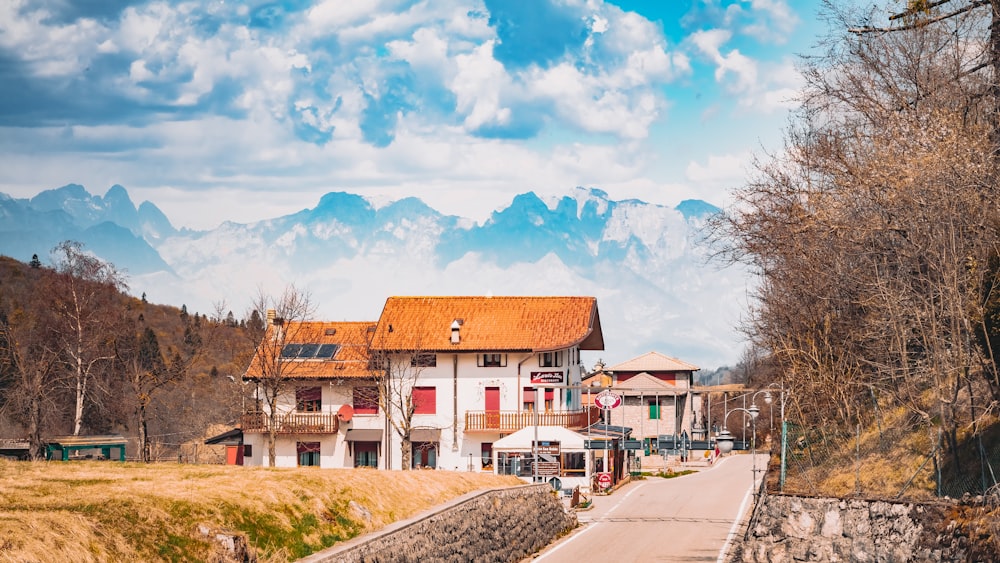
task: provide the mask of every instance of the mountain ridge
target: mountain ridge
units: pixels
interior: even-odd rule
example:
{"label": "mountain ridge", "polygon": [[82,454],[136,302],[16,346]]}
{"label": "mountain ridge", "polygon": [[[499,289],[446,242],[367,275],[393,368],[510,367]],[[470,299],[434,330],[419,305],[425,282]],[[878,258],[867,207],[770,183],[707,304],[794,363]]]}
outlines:
{"label": "mountain ridge", "polygon": [[317,315],[332,319],[375,318],[388,295],[419,294],[589,294],[599,298],[608,349],[600,358],[618,362],[654,349],[707,367],[736,363],[738,343],[734,336],[739,301],[745,296],[745,273],[714,271],[707,263],[707,249],[699,243],[706,217],[720,209],[699,200],[687,200],[674,208],[633,200],[614,201],[603,189],[578,187],[566,195],[544,199],[532,192],[519,194],[480,223],[436,211],[414,196],[377,206],[363,196],[340,191],[324,194],[314,208],[250,223],[225,222],[209,230],[176,229],[153,202],[143,201],[137,209],[124,186],[113,185],[104,196],[90,195],[82,185],[70,184],[26,199],[0,198],[0,253],[27,261],[34,252],[41,256],[64,239],[79,240],[90,250],[128,273],[134,293],[147,293],[150,299],[209,311],[220,306],[241,308],[260,289],[276,293],[290,282],[311,293],[318,306]]}

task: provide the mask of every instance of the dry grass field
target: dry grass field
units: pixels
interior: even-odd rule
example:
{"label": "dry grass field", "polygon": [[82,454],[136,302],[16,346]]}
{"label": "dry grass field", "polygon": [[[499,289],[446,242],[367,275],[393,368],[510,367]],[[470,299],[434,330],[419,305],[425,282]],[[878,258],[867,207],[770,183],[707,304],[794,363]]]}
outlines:
{"label": "dry grass field", "polygon": [[428,471],[323,470],[315,468],[269,469],[228,466],[102,462],[0,462],[0,562],[96,561],[220,561],[218,543],[200,530],[222,531],[245,536],[262,563],[294,560],[357,535],[412,516],[435,505],[477,489],[521,484],[516,478],[462,472]]}

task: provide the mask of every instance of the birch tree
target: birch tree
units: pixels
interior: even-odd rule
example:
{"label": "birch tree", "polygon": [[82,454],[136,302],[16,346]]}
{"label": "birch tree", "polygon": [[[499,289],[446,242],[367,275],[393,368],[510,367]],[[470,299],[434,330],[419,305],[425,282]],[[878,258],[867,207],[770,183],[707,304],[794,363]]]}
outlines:
{"label": "birch tree", "polygon": [[120,292],[126,289],[124,276],[111,265],[86,252],[80,243],[66,240],[54,249],[55,274],[47,284],[46,294],[55,317],[50,328],[60,356],[64,360],[69,376],[73,399],[72,416],[72,434],[79,435],[83,426],[85,408],[95,395],[94,387],[102,370],[110,367],[115,357],[113,344],[121,316],[118,311],[121,307]]}

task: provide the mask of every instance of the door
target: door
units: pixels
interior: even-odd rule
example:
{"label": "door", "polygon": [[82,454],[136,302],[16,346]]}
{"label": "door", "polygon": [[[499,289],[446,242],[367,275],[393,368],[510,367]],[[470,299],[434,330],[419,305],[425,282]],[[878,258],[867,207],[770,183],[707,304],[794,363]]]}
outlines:
{"label": "door", "polygon": [[492,429],[498,429],[500,426],[500,387],[487,387],[485,390],[486,427]]}

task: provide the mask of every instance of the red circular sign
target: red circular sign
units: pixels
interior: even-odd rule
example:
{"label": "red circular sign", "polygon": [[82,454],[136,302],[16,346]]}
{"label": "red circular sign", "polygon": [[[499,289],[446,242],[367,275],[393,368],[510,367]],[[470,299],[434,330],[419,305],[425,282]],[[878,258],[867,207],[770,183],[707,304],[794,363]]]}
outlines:
{"label": "red circular sign", "polygon": [[598,485],[602,488],[609,488],[612,484],[612,475],[609,473],[598,473],[597,478]]}
{"label": "red circular sign", "polygon": [[622,404],[622,397],[608,390],[604,390],[595,397],[595,402],[600,409],[612,409],[616,408]]}

